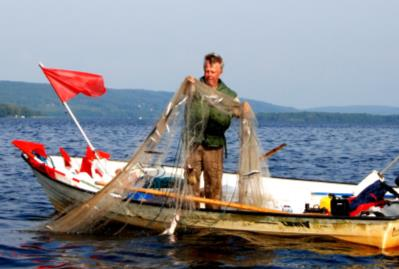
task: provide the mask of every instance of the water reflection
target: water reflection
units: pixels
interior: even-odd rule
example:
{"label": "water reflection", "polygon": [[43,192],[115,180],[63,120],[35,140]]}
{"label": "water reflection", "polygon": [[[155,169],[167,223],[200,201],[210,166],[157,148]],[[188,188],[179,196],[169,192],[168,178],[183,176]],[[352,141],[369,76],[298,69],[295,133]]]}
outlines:
{"label": "water reflection", "polygon": [[366,265],[370,263],[381,266],[390,266],[399,265],[395,259],[399,254],[399,250],[381,251],[375,248],[336,241],[328,238],[312,237],[282,237],[240,232],[219,232],[211,230],[196,232],[180,233],[171,237],[158,235],[146,230],[138,230],[131,227],[116,235],[111,234],[120,228],[114,226],[114,229],[100,235],[58,235],[40,232],[33,233],[31,239],[18,247],[9,251],[13,256],[14,261],[24,261],[25,264],[67,268],[71,267],[88,268],[131,267],[151,267],[155,266],[159,268],[182,267],[214,267],[218,266],[247,267],[272,265],[285,267],[289,264],[302,265],[306,267],[310,263],[314,266],[319,266],[327,264],[343,266],[349,266],[348,259],[350,259],[352,265]]}

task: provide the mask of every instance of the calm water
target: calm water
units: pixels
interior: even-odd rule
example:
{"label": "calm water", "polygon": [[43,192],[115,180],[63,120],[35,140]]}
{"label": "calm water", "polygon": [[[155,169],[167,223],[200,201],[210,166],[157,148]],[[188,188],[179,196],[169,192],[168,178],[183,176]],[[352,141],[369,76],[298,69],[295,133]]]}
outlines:
{"label": "calm water", "polygon": [[[264,236],[242,233],[227,234],[223,233],[205,232],[198,234],[179,234],[171,237],[158,235],[141,229],[125,231],[116,235],[112,234],[114,227],[101,236],[63,236],[42,232],[39,228],[54,215],[53,209],[31,171],[21,158],[19,152],[10,143],[12,139],[23,139],[36,141],[46,144],[48,153],[57,154],[59,146],[63,146],[73,155],[83,155],[85,146],[83,141],[75,126],[69,120],[39,119],[0,119],[0,199],[1,203],[0,216],[0,266],[7,268],[25,267],[56,268],[153,268],[228,267],[290,268],[399,268],[399,250],[392,250],[384,253],[372,248],[317,238],[287,238]],[[265,151],[283,143],[289,144],[269,161],[272,175],[354,182],[359,181],[373,169],[381,169],[392,159],[399,154],[399,127],[389,128],[322,126],[324,127],[266,127],[258,129]],[[144,139],[151,127],[135,125],[128,121],[118,121],[90,120],[81,123],[97,148],[110,152],[115,159],[127,159],[139,143]],[[238,143],[229,143],[229,156],[225,165],[227,170],[235,170],[234,162],[237,158]],[[386,174],[389,183],[399,172],[399,165]],[[237,141],[235,132],[231,131],[229,135],[230,141]]]}

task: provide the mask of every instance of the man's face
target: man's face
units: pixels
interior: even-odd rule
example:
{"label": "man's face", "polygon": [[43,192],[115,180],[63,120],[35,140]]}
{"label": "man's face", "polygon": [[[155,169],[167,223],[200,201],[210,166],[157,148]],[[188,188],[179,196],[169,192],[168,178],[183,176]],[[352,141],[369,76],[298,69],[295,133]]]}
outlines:
{"label": "man's face", "polygon": [[216,63],[218,62],[212,64],[208,61],[206,61],[204,65],[204,75],[206,84],[213,88],[217,88],[219,79],[223,71],[220,63]]}

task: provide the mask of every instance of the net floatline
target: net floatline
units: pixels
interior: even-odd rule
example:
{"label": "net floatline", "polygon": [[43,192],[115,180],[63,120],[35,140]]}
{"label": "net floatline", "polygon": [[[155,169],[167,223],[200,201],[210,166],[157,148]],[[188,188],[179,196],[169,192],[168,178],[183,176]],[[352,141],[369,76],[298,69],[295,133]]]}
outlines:
{"label": "net floatline", "polygon": [[[141,203],[129,203],[137,193],[136,187],[153,187],[172,194],[172,196],[164,197],[160,203],[160,209],[174,207],[169,216],[162,216],[165,227],[179,215],[190,214],[198,205],[185,197],[194,193],[190,186],[184,178],[184,169],[187,158],[196,141],[194,137],[202,136],[208,119],[210,106],[221,112],[231,115],[236,111],[241,109],[239,103],[231,97],[215,91],[199,81],[192,83],[185,80],[170,102],[153,129],[134,154],[122,171],[115,176],[104,188],[91,198],[70,210],[65,212],[46,226],[52,231],[62,233],[88,233],[93,232],[99,227],[104,224],[104,220],[111,218],[116,214],[125,215],[135,215],[131,211],[132,207],[140,207]],[[239,201],[246,204],[261,206],[265,204],[267,198],[263,191],[261,175],[268,175],[268,169],[264,161],[260,161],[259,157],[261,153],[260,145],[256,137],[254,113],[250,112],[242,113],[241,122],[241,137],[239,171],[239,192]],[[162,165],[173,160],[172,166],[176,168],[168,174],[168,178],[173,181],[168,187],[157,186]],[[198,109],[197,105],[201,105],[201,120],[195,119],[195,128],[186,128],[194,125],[189,115],[192,109]]]}

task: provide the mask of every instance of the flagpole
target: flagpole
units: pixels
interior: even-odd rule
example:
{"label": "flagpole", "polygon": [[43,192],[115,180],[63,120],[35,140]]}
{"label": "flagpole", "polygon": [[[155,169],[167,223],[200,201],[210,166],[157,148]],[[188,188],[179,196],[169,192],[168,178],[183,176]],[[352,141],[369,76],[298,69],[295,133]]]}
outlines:
{"label": "flagpole", "polygon": [[105,168],[102,164],[98,155],[95,149],[90,140],[81,126],[79,122],[72,111],[67,103],[68,102],[62,102],[62,103],[73,120],[76,125],[83,136],[85,140],[90,148],[94,153],[99,165],[101,169],[104,173],[108,174],[107,170]]}
{"label": "flagpole", "polygon": [[78,121],[68,105],[67,102],[62,102],[62,103],[71,117],[86,141],[91,150],[95,152],[95,149],[91,142],[86,134]]}

